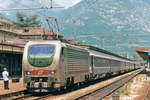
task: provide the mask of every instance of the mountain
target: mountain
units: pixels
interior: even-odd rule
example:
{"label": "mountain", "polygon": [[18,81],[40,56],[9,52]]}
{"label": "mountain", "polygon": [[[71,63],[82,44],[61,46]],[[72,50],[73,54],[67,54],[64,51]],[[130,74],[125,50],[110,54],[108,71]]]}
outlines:
{"label": "mountain", "polygon": [[94,45],[100,47],[102,47],[103,44],[105,49],[115,53],[117,53],[125,56],[125,55],[129,54],[130,55],[136,55],[135,49],[138,48],[148,48],[150,47],[149,43],[150,29],[150,13],[148,13],[150,9],[150,2],[146,0],[138,0],[140,1],[134,0],[94,0],[92,1],[88,0],[84,0],[79,3],[73,7],[66,10],[61,18],[63,20],[62,22],[64,26],[62,33],[65,37],[69,38],[73,38],[74,37],[74,33],[76,33],[77,42],[78,41],[83,42],[87,44]]}

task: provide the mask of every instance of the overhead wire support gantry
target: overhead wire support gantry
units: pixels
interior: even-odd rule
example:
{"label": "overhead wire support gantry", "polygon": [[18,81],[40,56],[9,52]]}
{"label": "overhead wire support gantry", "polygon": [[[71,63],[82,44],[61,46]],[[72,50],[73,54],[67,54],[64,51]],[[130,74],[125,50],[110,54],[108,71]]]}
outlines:
{"label": "overhead wire support gantry", "polygon": [[53,6],[53,0],[50,0],[50,7],[44,7],[30,8],[18,8],[4,9],[0,9],[0,11],[10,11],[23,10],[35,10],[46,9],[59,8],[63,8],[65,7]]}

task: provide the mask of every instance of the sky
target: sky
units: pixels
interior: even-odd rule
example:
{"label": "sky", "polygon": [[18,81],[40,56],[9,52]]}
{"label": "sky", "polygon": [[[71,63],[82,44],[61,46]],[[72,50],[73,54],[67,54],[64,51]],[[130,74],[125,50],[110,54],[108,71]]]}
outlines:
{"label": "sky", "polygon": [[0,0],[1,4],[0,2],[0,9],[5,8],[9,8],[9,7],[13,0]]}

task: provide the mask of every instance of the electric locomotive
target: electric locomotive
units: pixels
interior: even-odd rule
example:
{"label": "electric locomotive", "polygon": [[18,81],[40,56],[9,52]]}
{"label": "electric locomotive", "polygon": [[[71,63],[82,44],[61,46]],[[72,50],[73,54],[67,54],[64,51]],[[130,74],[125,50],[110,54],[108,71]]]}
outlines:
{"label": "electric locomotive", "polygon": [[28,90],[30,92],[43,92],[52,91],[58,89],[62,87],[69,86],[73,84],[80,83],[85,81],[89,79],[89,53],[87,49],[76,46],[70,44],[64,43],[58,40],[44,40],[42,41],[32,41],[28,42],[25,46],[23,57],[23,65],[22,63],[23,69],[23,73],[24,85]]}

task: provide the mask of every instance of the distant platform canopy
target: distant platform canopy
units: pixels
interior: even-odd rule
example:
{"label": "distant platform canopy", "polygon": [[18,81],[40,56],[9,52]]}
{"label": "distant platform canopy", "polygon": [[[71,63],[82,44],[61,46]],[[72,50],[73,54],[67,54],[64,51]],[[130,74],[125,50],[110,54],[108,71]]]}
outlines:
{"label": "distant platform canopy", "polygon": [[148,60],[150,56],[150,49],[136,49],[136,51],[144,60]]}

